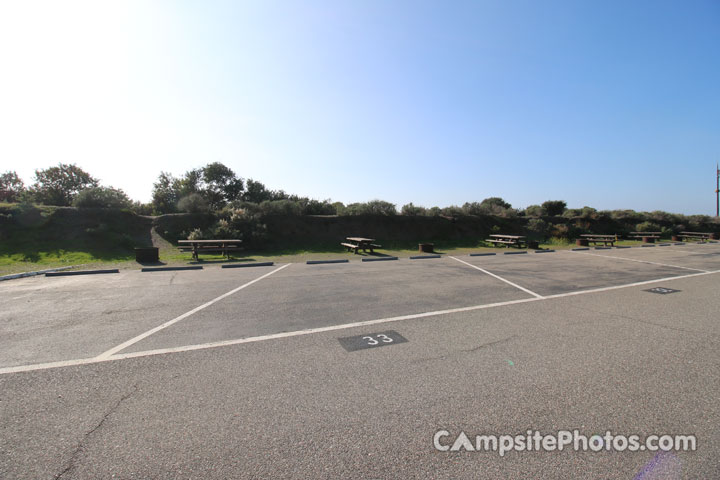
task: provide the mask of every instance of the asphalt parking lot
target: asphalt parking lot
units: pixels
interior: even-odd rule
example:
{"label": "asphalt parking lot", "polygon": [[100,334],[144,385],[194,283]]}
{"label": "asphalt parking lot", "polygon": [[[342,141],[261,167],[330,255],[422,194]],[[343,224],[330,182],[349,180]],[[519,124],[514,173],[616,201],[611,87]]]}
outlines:
{"label": "asphalt parking lot", "polygon": [[[318,265],[280,264],[265,267],[143,273],[133,270],[109,275],[25,278],[0,283],[0,478],[639,478],[720,478],[720,374],[718,327],[720,244],[687,245],[574,251]],[[697,451],[647,452],[510,452],[502,457],[495,452],[439,451],[432,445],[435,432],[500,435],[577,429],[588,434],[684,434],[697,436]],[[355,336],[380,344],[383,332],[394,332],[408,340],[349,352],[338,339]],[[676,291],[659,293],[646,291],[658,287]]]}

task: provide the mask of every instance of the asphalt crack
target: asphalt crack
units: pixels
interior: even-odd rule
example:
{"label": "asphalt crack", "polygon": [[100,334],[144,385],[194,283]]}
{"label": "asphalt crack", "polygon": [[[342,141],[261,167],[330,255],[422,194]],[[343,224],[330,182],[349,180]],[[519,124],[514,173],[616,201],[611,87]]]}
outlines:
{"label": "asphalt crack", "polygon": [[596,310],[575,306],[569,306],[572,308],[588,313],[592,313],[604,315],[624,320],[628,320],[654,326],[664,329],[697,335],[708,335],[715,336],[715,335],[707,332],[691,330],[672,326],[655,322],[641,318],[624,315],[618,313],[597,311]]}
{"label": "asphalt crack", "polygon": [[500,344],[505,343],[520,336],[516,335],[511,335],[511,336],[494,341],[481,344],[475,347],[468,349],[460,349],[453,352],[449,352],[443,355],[438,356],[434,357],[428,357],[422,358],[415,360],[415,363],[420,363],[429,361],[442,360],[460,355],[466,353],[473,353],[480,350]]}
{"label": "asphalt crack", "polygon": [[507,342],[519,336],[515,335],[511,335],[511,336],[491,342],[485,343],[473,348],[469,349],[459,350],[462,352],[469,353],[477,351],[485,348],[491,346],[493,346],[498,344]]}
{"label": "asphalt crack", "polygon": [[133,394],[137,392],[138,388],[137,383],[130,392],[124,395],[105,413],[96,426],[86,433],[76,447],[69,460],[65,468],[55,476],[55,480],[61,479],[75,468],[77,458],[83,451],[91,436],[101,428],[106,421],[120,406],[123,402],[130,398]]}

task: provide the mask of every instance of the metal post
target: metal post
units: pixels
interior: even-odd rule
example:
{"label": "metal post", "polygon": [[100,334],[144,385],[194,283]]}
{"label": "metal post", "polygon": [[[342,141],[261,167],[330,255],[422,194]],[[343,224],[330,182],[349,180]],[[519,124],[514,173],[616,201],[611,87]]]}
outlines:
{"label": "metal post", "polygon": [[716,192],[715,190],[716,196],[716,217],[720,217],[720,165],[719,166],[716,162]]}

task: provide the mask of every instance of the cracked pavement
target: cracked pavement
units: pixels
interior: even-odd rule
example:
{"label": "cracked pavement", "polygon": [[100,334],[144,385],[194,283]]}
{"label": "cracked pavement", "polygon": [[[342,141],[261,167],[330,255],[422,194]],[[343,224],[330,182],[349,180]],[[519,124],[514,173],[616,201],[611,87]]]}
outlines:
{"label": "cracked pavement", "polygon": [[[133,345],[138,357],[0,375],[0,479],[378,478],[585,478],[626,479],[656,468],[652,452],[511,452],[503,457],[491,452],[438,452],[433,447],[433,435],[439,430],[472,434],[514,434],[534,428],[545,432],[576,428],[589,435],[608,430],[626,434],[696,434],[697,452],[672,452],[672,467],[664,478],[717,478],[720,474],[720,375],[720,333],[718,321],[720,274],[692,276],[656,284],[682,291],[665,296],[646,292],[646,285],[515,303],[529,295],[450,258],[432,262],[312,267],[295,264]],[[104,280],[38,278],[0,287],[2,329],[16,333],[0,337],[0,365],[17,363],[19,347],[40,360],[91,357],[265,273],[177,272],[172,286],[169,276],[127,276]],[[667,267],[568,254],[468,260],[531,290],[549,294],[667,277]],[[150,349],[327,326],[425,311],[438,311],[498,301],[507,302],[489,309],[447,311],[440,314],[240,344],[163,354],[141,355]],[[390,330],[397,330],[409,342],[347,353],[337,338]],[[687,257],[694,268],[703,257],[707,268],[720,268],[720,258],[657,248],[610,253],[677,263]],[[69,295],[92,296],[95,304],[67,301]],[[53,303],[70,311],[53,314]],[[150,299],[161,294],[160,309]]]}

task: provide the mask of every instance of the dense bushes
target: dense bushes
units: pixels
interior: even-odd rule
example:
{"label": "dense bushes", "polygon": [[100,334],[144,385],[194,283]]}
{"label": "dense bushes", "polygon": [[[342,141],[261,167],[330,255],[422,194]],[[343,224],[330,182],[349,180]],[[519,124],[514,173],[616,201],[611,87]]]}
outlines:
{"label": "dense bushes", "polygon": [[512,217],[517,216],[517,211],[513,209],[510,204],[499,197],[491,197],[484,199],[481,203],[476,202],[466,203],[462,206],[462,213],[468,215],[492,215],[506,217]]}
{"label": "dense bushes", "polygon": [[401,215],[410,216],[418,216],[427,214],[427,209],[423,207],[417,206],[411,203],[404,205],[401,209]]}
{"label": "dense bushes", "polygon": [[[277,226],[272,236],[281,236],[284,225],[303,224],[305,216],[364,217],[341,220],[362,223],[365,232],[373,230],[373,225],[390,224],[412,228],[416,225],[449,223],[456,226],[465,222],[480,230],[491,230],[485,223],[502,224],[502,232],[526,234],[539,238],[557,237],[569,240],[582,233],[626,234],[632,231],[660,231],[666,236],[684,230],[719,232],[719,220],[703,215],[688,216],[660,211],[638,212],[631,210],[611,210],[599,211],[589,206],[568,209],[564,200],[548,200],[540,204],[517,209],[500,197],[491,197],[458,205],[424,207],[407,202],[399,211],[394,203],[378,199],[347,204],[290,195],[281,190],[272,190],[256,180],[240,178],[230,169],[218,162],[188,171],[179,178],[163,171],[154,185],[152,203],[132,202],[122,190],[99,186],[99,180],[74,165],[64,165],[36,171],[35,183],[27,189],[15,172],[0,173],[0,201],[62,205],[72,205],[83,209],[98,208],[119,210],[116,214],[158,215],[156,230],[172,242],[188,236],[214,238],[223,237],[242,238],[246,245],[262,245],[268,238],[268,224]],[[33,217],[31,209],[24,206],[18,210],[0,212],[0,225],[5,227],[26,222]],[[100,227],[91,227],[86,233],[95,236],[102,234]],[[317,218],[321,226],[326,219]]]}
{"label": "dense bushes", "polygon": [[565,201],[559,200],[548,200],[543,203],[541,207],[545,215],[552,216],[558,216],[563,214],[566,209],[567,205]]}
{"label": "dense bushes", "polygon": [[204,197],[197,193],[192,193],[178,200],[177,207],[179,211],[187,213],[203,213],[209,211],[209,206],[208,202]]}
{"label": "dense bushes", "polygon": [[126,194],[122,190],[106,187],[95,187],[82,190],[76,195],[72,205],[79,208],[109,208],[118,209],[129,208],[132,203]]}
{"label": "dense bushes", "polygon": [[637,232],[656,232],[661,231],[661,227],[656,223],[648,221],[647,221],[637,224],[635,228]]}
{"label": "dense bushes", "polygon": [[540,217],[545,215],[545,210],[539,205],[532,205],[525,208],[524,212],[523,212],[525,216],[532,217]]}
{"label": "dense bushes", "polygon": [[394,204],[380,200],[373,200],[366,203],[355,203],[347,205],[344,209],[342,215],[382,215],[384,216],[397,215],[397,211]]}

